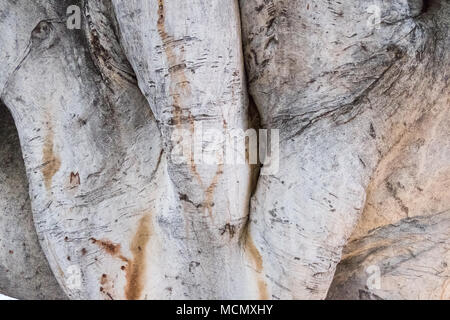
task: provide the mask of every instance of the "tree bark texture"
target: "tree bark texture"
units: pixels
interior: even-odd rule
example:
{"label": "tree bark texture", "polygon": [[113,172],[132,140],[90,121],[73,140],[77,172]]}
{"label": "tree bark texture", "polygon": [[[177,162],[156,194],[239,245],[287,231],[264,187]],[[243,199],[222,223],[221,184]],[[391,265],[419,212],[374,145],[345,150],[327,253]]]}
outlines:
{"label": "tree bark texture", "polygon": [[[131,299],[449,299],[450,132],[449,128],[450,2],[446,0],[341,1],[273,0],[139,0],[19,1],[5,0],[0,3],[0,100],[11,113],[20,141],[20,149],[9,113],[1,110],[0,219],[0,292],[16,298]],[[279,138],[269,138],[277,148],[277,170],[271,170],[269,163],[230,163],[226,161],[235,150],[211,131],[226,137],[251,130],[279,130]],[[71,4],[81,8],[81,29],[67,28],[67,9]],[[379,270],[379,286],[369,286],[367,269]],[[250,136],[246,147],[236,155],[250,159]],[[378,8],[376,24],[370,23],[374,17],[368,6]],[[179,153],[188,150],[187,156],[180,160]]]}

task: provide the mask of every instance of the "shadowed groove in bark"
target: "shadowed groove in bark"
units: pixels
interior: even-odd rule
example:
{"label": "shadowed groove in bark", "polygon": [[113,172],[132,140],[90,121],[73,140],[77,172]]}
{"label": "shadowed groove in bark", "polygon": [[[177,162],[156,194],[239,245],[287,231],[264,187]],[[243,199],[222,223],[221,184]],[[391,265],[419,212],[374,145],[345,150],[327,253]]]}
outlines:
{"label": "shadowed groove in bark", "polygon": [[[252,170],[250,187],[251,189],[248,206],[249,208],[246,222],[245,223],[240,236],[240,243],[243,244],[244,251],[248,254],[250,259],[253,261],[255,269],[257,273],[257,286],[259,294],[259,299],[264,300],[269,299],[267,288],[267,284],[264,278],[264,274],[262,257],[255,245],[249,231],[250,216],[251,208],[251,201],[256,189],[260,175],[260,165],[258,162],[256,165],[252,165]],[[261,117],[258,107],[255,102],[249,89],[249,84],[246,80],[246,87],[248,94],[249,103],[248,110],[249,128],[254,128],[257,132],[262,128]],[[245,80],[249,79],[247,67],[246,67],[244,62]],[[243,53],[242,30],[242,26],[241,28],[241,49]],[[239,11],[239,19],[241,26],[242,24],[242,18]],[[259,134],[257,134],[258,143],[257,146],[259,146]],[[247,160],[250,160],[247,152],[246,154]],[[243,55],[243,56],[245,60],[245,55]]]}
{"label": "shadowed groove in bark", "polygon": [[81,38],[89,49],[91,59],[107,85],[112,91],[114,91],[114,87],[109,87],[111,83],[119,81],[118,77],[134,85],[137,84],[136,76],[129,62],[125,57],[119,36],[117,20],[111,2],[106,0],[102,0],[97,2],[92,2],[83,0],[83,21],[85,21],[85,26],[84,30],[85,36]]}
{"label": "shadowed groove in bark", "polygon": [[430,9],[438,4],[439,0],[423,0],[422,13],[427,13]]}
{"label": "shadowed groove in bark", "polygon": [[[250,221],[251,201],[256,189],[260,175],[260,164],[258,163],[253,165],[252,166],[251,180],[250,187],[250,199],[248,205],[248,213],[247,218],[245,223],[242,229],[242,233],[240,235],[240,242],[244,244],[248,235],[248,226]],[[249,128],[253,128],[257,131],[262,128],[261,123],[261,118],[259,112],[255,103],[250,93],[248,94],[249,101],[249,105],[248,109],[249,117]],[[246,153],[246,159],[250,159],[247,151]],[[257,139],[259,139],[259,135],[257,133]]]}
{"label": "shadowed groove in bark", "polygon": [[[239,2],[237,4],[237,11],[239,15],[239,21],[241,34],[240,35],[241,50],[243,58],[244,65],[246,89],[248,93],[248,97],[249,101],[248,106],[248,118],[249,123],[248,127],[255,129],[258,133],[258,130],[262,128],[261,121],[261,116],[258,107],[255,102],[249,89],[249,77],[247,67],[245,63],[245,58],[242,37],[243,37],[242,30],[242,16],[240,11]],[[242,229],[242,233],[240,236],[240,242],[245,244],[247,237],[249,237],[248,227],[250,220],[250,214],[251,200],[256,189],[260,175],[260,165],[258,164],[252,165],[251,183],[249,188],[251,188],[250,197],[248,205],[249,209],[248,212],[247,219]],[[250,159],[247,151],[246,153],[246,159]],[[257,138],[259,141],[259,136],[257,133]]]}
{"label": "shadowed groove in bark", "polygon": [[[264,278],[264,274],[262,257],[254,243],[249,232],[249,228],[251,207],[251,200],[256,189],[260,175],[260,165],[257,163],[256,165],[252,165],[252,170],[250,187],[251,189],[248,206],[249,208],[247,218],[242,229],[242,232],[239,240],[244,251],[252,262],[256,273],[257,288],[259,295],[258,299],[265,300],[270,299],[267,290],[267,285]],[[249,128],[254,128],[257,132],[261,127],[261,116],[252,96],[249,89],[248,76],[248,71],[244,62],[246,86],[249,101],[248,110]],[[239,4],[237,4],[238,8],[240,26],[242,25],[242,17],[240,13]],[[242,31],[242,27],[240,27],[241,32],[241,52],[243,52]],[[246,159],[249,160],[248,152],[246,152]],[[257,134],[258,143],[259,141],[259,135]],[[244,61],[245,59],[245,55],[243,55]]]}

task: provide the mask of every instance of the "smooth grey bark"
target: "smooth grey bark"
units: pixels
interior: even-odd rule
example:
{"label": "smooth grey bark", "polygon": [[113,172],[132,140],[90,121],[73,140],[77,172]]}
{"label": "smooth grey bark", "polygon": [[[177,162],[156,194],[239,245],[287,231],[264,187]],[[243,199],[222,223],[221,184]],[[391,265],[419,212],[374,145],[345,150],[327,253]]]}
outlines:
{"label": "smooth grey bark", "polygon": [[448,210],[450,203],[450,140],[448,136],[450,132],[450,107],[433,110],[423,115],[415,125],[408,129],[398,142],[386,155],[380,162],[366,191],[367,196],[364,210],[352,235],[351,241],[364,236],[373,229],[395,223],[404,218],[430,215]]}
{"label": "smooth grey bark", "polygon": [[449,5],[448,1],[436,1],[422,14],[422,1],[404,1],[382,2],[381,23],[375,28],[367,25],[367,1],[338,2],[278,1],[247,0],[240,3],[243,19],[243,39],[249,79],[249,89],[261,114],[263,128],[281,128],[280,155],[280,172],[273,176],[260,177],[255,195],[252,200],[250,234],[262,258],[262,273],[271,296],[275,298],[325,298],[343,247],[351,234],[365,203],[367,187],[379,162],[399,140],[406,131],[414,127],[426,114],[448,108],[449,35],[448,30]]}
{"label": "smooth grey bark", "polygon": [[331,299],[446,299],[450,298],[449,277],[450,257],[448,253],[448,241],[450,237],[450,227],[448,223],[450,196],[450,140],[448,136],[450,132],[450,110],[448,107],[424,115],[419,122],[404,134],[401,139],[379,163],[367,190],[367,198],[363,213],[348,243],[344,249],[343,259],[339,264],[327,297]]}
{"label": "smooth grey bark", "polygon": [[[140,251],[149,250],[148,239],[153,233],[152,228],[154,207],[167,199],[156,187],[155,181],[165,167],[158,165],[163,162],[158,130],[146,102],[134,82],[131,70],[112,54],[105,60],[92,61],[91,54],[98,57],[102,51],[102,41],[106,42],[99,30],[85,29],[93,38],[87,38],[80,30],[68,30],[64,21],[66,6],[60,2],[37,1],[24,7],[19,20],[25,23],[3,21],[5,29],[16,25],[26,30],[17,30],[18,34],[29,34],[28,46],[17,39],[19,46],[27,49],[25,57],[9,76],[2,98],[12,113],[19,133],[29,182],[34,218],[39,237],[48,260],[60,284],[70,298],[96,299],[124,298],[135,299],[140,298],[145,253]],[[19,10],[17,3],[2,2],[3,10]],[[34,16],[42,6],[46,8],[42,16]],[[157,184],[163,186],[164,180],[160,179]]]}
{"label": "smooth grey bark", "polygon": [[[172,298],[208,299],[259,298],[258,282],[254,280],[254,269],[258,266],[251,249],[246,248],[244,235],[251,189],[251,169],[249,165],[226,163],[225,141],[217,140],[206,130],[217,129],[225,136],[235,129],[244,131],[250,126],[243,60],[241,49],[239,10],[237,1],[199,0],[184,2],[173,0],[147,1],[143,0],[113,2],[127,56],[137,75],[139,86],[146,97],[159,125],[168,159],[168,171],[174,194],[170,218],[170,233],[176,233],[174,241],[183,251],[167,253],[176,281]],[[173,156],[178,144],[187,142],[187,148],[191,147],[198,134],[200,125],[203,129],[199,149],[213,157],[212,163],[197,158],[199,154],[191,154],[181,163]],[[165,279],[165,275],[153,273],[154,278]],[[182,140],[177,139],[177,133],[184,129]]]}
{"label": "smooth grey bark", "polygon": [[450,296],[449,286],[450,270],[448,266],[450,262],[449,246],[450,242],[450,210],[432,215],[403,219],[396,223],[382,227],[372,231],[365,236],[349,243],[344,251],[343,258],[337,268],[335,277],[328,293],[327,299],[369,300],[390,299],[420,299],[424,300],[435,299],[448,300]]}
{"label": "smooth grey bark", "polygon": [[12,118],[5,106],[0,102],[0,293],[19,299],[64,299],[65,295],[60,288],[40,247],[33,220],[28,189],[28,183],[25,172],[17,131]]}

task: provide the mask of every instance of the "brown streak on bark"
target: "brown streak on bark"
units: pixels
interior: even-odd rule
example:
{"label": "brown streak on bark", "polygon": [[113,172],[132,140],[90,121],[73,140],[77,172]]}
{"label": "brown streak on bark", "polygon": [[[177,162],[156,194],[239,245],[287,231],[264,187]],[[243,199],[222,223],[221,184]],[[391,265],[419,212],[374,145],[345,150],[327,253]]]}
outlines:
{"label": "brown streak on bark", "polygon": [[[191,89],[187,78],[184,72],[185,68],[182,62],[183,58],[181,53],[180,55],[175,54],[171,45],[168,41],[171,37],[167,32],[165,28],[165,9],[163,0],[158,0],[158,15],[157,28],[161,39],[163,43],[163,46],[167,60],[168,73],[171,80],[170,91],[170,95],[173,99],[173,115],[176,128],[180,129],[182,125],[182,115],[183,111],[182,107],[182,97],[191,95]],[[202,186],[203,184],[192,155],[190,153],[190,159],[187,161],[190,163],[191,171]],[[189,109],[188,111],[188,117],[191,134],[191,139],[193,138],[194,128],[194,121]],[[181,51],[185,50],[182,46]]]}
{"label": "brown streak on bark", "polygon": [[143,292],[146,267],[146,258],[145,251],[149,240],[152,234],[151,215],[147,213],[139,222],[138,228],[131,244],[130,249],[133,255],[133,259],[129,263],[129,268],[127,268],[127,284],[125,288],[125,296],[127,300],[134,300],[139,299]]}
{"label": "brown streak on bark", "polygon": [[121,254],[121,246],[120,244],[116,244],[108,240],[98,240],[94,238],[91,238],[92,243],[96,244],[109,254],[114,257],[118,257],[120,259],[125,262],[128,262],[128,259]]}
{"label": "brown streak on bark", "polygon": [[[146,258],[145,251],[149,240],[152,234],[151,214],[146,214],[140,219],[137,231],[130,245],[130,250],[133,256],[133,259],[128,259],[121,254],[121,245],[113,243],[108,240],[98,240],[91,237],[91,241],[99,246],[109,254],[114,257],[117,257],[127,263],[127,267],[122,266],[121,270],[126,272],[125,298],[128,300],[136,300],[140,298],[144,289],[144,285],[146,266]],[[106,292],[104,286],[106,282],[106,275],[102,275],[100,283],[102,285],[101,290],[102,292]]]}
{"label": "brown streak on bark", "polygon": [[165,15],[164,0],[158,0],[158,18],[157,25],[158,31],[160,35],[167,60],[168,65],[168,69],[169,75],[172,81],[170,81],[176,85],[170,87],[170,94],[173,98],[173,105],[174,109],[173,111],[174,121],[177,128],[181,127],[182,121],[182,110],[181,105],[180,96],[182,92],[178,92],[177,87],[179,83],[181,87],[185,92],[183,93],[188,93],[190,90],[188,83],[189,83],[185,76],[184,72],[184,68],[172,68],[181,64],[182,58],[183,57],[179,57],[175,54],[171,45],[167,40],[170,40],[171,36],[166,32],[165,25]]}
{"label": "brown streak on bark", "polygon": [[51,190],[50,189],[52,185],[52,181],[53,177],[60,168],[61,164],[60,158],[54,152],[54,134],[53,129],[49,121],[48,128],[47,126],[47,131],[44,142],[43,150],[42,161],[44,165],[41,170],[43,175],[45,186],[47,190]]}
{"label": "brown streak on bark", "polygon": [[257,282],[259,294],[259,300],[268,300],[269,298],[267,289],[267,285],[263,277],[263,262],[262,257],[255,245],[249,233],[245,242],[245,250],[249,257],[253,263],[253,266],[257,274]]}

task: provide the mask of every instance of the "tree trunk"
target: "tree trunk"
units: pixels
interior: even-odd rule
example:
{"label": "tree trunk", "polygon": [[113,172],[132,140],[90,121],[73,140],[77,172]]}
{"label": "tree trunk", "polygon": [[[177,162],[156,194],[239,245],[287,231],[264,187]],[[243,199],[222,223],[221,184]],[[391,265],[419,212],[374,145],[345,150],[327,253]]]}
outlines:
{"label": "tree trunk", "polygon": [[[448,120],[449,42],[450,3],[446,0],[426,1],[416,0],[374,1],[376,16],[365,1],[342,2],[293,0],[110,0],[50,1],[38,0],[26,4],[20,1],[0,2],[0,56],[0,99],[11,112],[20,140],[27,180],[18,166],[0,168],[0,174],[17,172],[0,186],[0,203],[7,214],[0,222],[0,241],[18,249],[16,258],[0,251],[0,269],[31,251],[34,260],[6,277],[0,274],[0,292],[20,298],[64,298],[46,265],[30,223],[29,207],[17,205],[26,202],[27,182],[37,237],[57,282],[70,299],[319,299],[330,298],[448,298],[448,217],[450,165]],[[40,267],[39,275],[21,288],[30,294],[16,293],[10,288],[22,271],[28,274]],[[81,8],[81,29],[68,28],[67,8],[72,5]],[[367,266],[379,266],[382,288],[367,288]],[[258,165],[253,162],[257,129],[270,130],[270,140],[260,130],[259,145],[271,141],[260,150]],[[423,269],[410,278],[409,270],[419,264],[435,270],[432,275]],[[7,149],[3,155],[19,163],[20,152]],[[29,249],[21,249],[17,239],[27,238]]]}
{"label": "tree trunk", "polygon": [[4,106],[0,104],[0,208],[1,212],[0,219],[0,292],[18,299],[61,299],[65,297],[56,280],[40,247],[33,220],[28,192],[28,184],[25,173],[19,141],[13,119]]}
{"label": "tree trunk", "polygon": [[243,16],[254,17],[243,21],[244,39],[250,91],[260,111],[264,127],[283,128],[280,144],[280,171],[276,175],[260,177],[257,190],[252,203],[250,233],[263,257],[266,278],[271,288],[272,296],[283,298],[325,298],[342,250],[356,223],[366,200],[366,190],[380,161],[385,158],[406,132],[413,129],[424,117],[448,108],[448,45],[449,35],[444,23],[449,18],[449,3],[441,1],[435,2],[426,14],[421,1],[394,1],[382,8],[381,23],[375,28],[366,24],[366,2],[358,1],[346,4],[339,3],[296,1],[250,1],[241,2]]}

